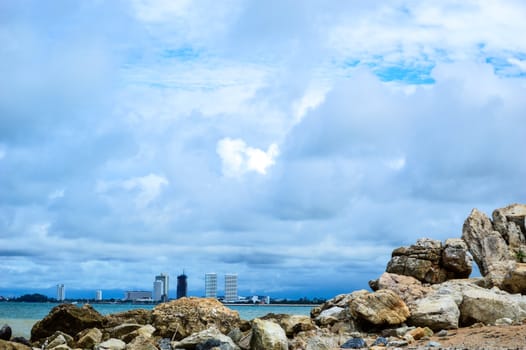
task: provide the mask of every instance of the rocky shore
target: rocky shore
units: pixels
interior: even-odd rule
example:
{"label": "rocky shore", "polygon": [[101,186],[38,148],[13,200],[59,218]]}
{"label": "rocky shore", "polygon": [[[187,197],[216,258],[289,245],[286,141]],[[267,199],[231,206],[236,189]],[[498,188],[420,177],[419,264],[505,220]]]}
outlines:
{"label": "rocky shore", "polygon": [[[412,245],[395,249],[384,273],[377,279],[369,282],[372,291],[362,290],[340,295],[313,309],[310,316],[271,314],[248,321],[240,319],[239,314],[213,299],[183,298],[156,306],[153,310],[135,310],[103,316],[90,306],[59,305],[33,326],[30,339],[11,338],[11,329],[7,325],[0,329],[0,349],[26,350],[30,349],[55,350],[85,349],[106,350],[173,350],[177,349],[216,350],[312,350],[364,348],[373,349],[526,349],[526,282],[526,205],[515,204],[494,211],[491,219],[475,208],[464,222],[461,238],[448,239],[444,242],[427,238],[420,239]],[[473,259],[478,266],[483,277],[470,279]]]}

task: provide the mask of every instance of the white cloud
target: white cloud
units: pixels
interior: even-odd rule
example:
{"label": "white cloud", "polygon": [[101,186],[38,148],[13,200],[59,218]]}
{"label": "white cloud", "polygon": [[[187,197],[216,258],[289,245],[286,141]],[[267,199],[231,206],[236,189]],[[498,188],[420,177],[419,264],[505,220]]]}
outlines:
{"label": "white cloud", "polygon": [[514,58],[509,58],[508,61],[509,63],[518,67],[522,72],[526,72],[526,60],[521,60]]}
{"label": "white cloud", "polygon": [[125,180],[117,181],[99,181],[97,184],[96,189],[98,193],[106,193],[111,190],[116,189],[121,189],[129,192],[135,190],[138,192],[135,197],[135,203],[137,207],[142,208],[147,206],[159,196],[162,190],[162,187],[168,185],[169,181],[163,176],[151,173],[151,174],[141,177],[136,177]]}
{"label": "white cloud", "polygon": [[309,110],[314,109],[321,104],[322,104],[325,99],[325,96],[330,89],[327,87],[320,87],[318,88],[312,88],[308,89],[304,95],[298,100],[293,103],[293,109],[294,121],[295,123],[300,122],[303,117]]}
{"label": "white cloud", "polygon": [[161,22],[183,16],[187,13],[190,2],[189,0],[179,0],[175,1],[169,0],[133,0],[132,2],[136,17],[140,20],[146,22]]}
{"label": "white cloud", "polygon": [[225,138],[218,141],[216,150],[222,161],[222,171],[224,176],[231,177],[240,177],[246,173],[252,171],[265,175],[268,168],[275,164],[275,159],[279,154],[279,147],[273,142],[266,151],[248,146],[242,139],[235,139]]}
{"label": "white cloud", "polygon": [[60,198],[64,197],[65,191],[65,189],[61,188],[63,189],[58,189],[49,194],[48,198],[52,201]]}
{"label": "white cloud", "polygon": [[397,157],[399,158],[394,158],[387,161],[386,163],[389,168],[393,170],[398,171],[404,168],[406,164],[406,160],[405,157]]}

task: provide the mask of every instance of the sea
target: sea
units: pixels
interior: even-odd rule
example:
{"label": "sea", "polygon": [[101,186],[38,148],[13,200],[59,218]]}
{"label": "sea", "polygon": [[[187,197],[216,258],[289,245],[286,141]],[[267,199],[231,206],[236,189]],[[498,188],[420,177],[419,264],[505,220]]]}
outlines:
{"label": "sea", "polygon": [[[21,336],[29,339],[30,335],[31,329],[36,322],[44,318],[57,303],[36,303],[14,302],[0,302],[0,327],[5,324],[10,326],[13,332],[13,336]],[[309,315],[313,305],[289,305],[265,304],[261,305],[225,305],[228,307],[239,312],[241,319],[249,320],[263,316],[269,313],[282,314]],[[92,306],[100,313],[104,315],[111,314],[136,309],[152,309],[156,306],[152,304],[121,304],[93,303]],[[76,306],[83,306],[80,303]]]}

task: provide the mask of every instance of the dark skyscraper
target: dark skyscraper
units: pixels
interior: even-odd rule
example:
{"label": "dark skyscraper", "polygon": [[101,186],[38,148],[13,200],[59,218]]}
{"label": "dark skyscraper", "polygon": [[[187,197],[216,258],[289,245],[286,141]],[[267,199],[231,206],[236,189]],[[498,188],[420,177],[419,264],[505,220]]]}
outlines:
{"label": "dark skyscraper", "polygon": [[178,276],[177,279],[177,299],[181,298],[182,297],[186,297],[187,295],[187,276],[186,276],[183,271],[183,274]]}

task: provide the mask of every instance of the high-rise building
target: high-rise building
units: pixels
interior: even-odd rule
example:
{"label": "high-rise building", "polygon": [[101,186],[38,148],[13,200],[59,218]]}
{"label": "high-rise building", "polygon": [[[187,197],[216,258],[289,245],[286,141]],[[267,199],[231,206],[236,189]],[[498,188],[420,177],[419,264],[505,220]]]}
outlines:
{"label": "high-rise building", "polygon": [[65,299],[65,288],[64,284],[58,284],[57,287],[57,300],[60,301],[64,301]]}
{"label": "high-rise building", "polygon": [[96,301],[101,301],[102,299],[102,290],[97,290],[96,293]]}
{"label": "high-rise building", "polygon": [[161,273],[161,274],[155,277],[155,281],[161,281],[162,283],[162,291],[160,300],[164,302],[168,301],[169,293],[169,277],[167,274]]}
{"label": "high-rise building", "polygon": [[160,301],[162,297],[163,292],[162,289],[162,282],[159,280],[155,280],[153,283],[153,300],[156,301]]}
{"label": "high-rise building", "polygon": [[183,274],[178,276],[177,279],[177,299],[188,296],[187,295],[187,276],[186,276],[183,271]]}
{"label": "high-rise building", "polygon": [[205,297],[208,298],[217,298],[217,274],[215,273],[206,273],[205,276]]}
{"label": "high-rise building", "polygon": [[236,302],[238,299],[237,276],[238,278],[237,274],[225,274],[225,297],[224,301],[227,302]]}

